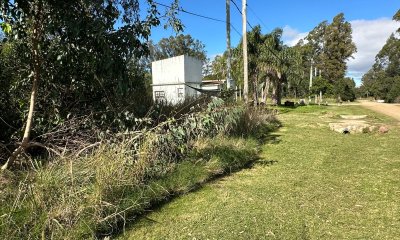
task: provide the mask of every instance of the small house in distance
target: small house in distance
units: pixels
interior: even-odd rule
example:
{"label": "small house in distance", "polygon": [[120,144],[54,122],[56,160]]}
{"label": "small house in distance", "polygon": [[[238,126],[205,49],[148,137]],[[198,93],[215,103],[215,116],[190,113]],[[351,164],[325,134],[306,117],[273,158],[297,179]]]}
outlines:
{"label": "small house in distance", "polygon": [[152,62],[152,82],[153,98],[155,102],[165,102],[173,104],[176,104],[183,101],[187,98],[197,97],[200,93],[193,88],[201,89],[202,80],[202,62],[195,58],[185,55],[179,56]]}
{"label": "small house in distance", "polygon": [[202,89],[205,90],[222,90],[226,81],[225,79],[220,79],[222,80],[203,80],[202,83]]}

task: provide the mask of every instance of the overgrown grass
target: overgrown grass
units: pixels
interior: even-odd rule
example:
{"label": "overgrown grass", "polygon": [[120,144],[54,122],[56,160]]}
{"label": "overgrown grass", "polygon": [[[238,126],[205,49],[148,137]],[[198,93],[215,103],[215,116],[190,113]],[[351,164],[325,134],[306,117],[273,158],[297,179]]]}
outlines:
{"label": "overgrown grass", "polygon": [[[120,237],[126,239],[397,239],[400,235],[400,204],[398,200],[400,196],[400,149],[398,144],[400,131],[398,123],[391,119],[358,106],[311,106],[290,109],[280,115],[283,126],[275,135],[280,141],[269,142],[263,148],[261,164],[256,164],[253,168],[239,172],[206,186],[200,190],[181,197],[142,218]],[[334,117],[341,114],[367,114],[370,122],[389,126],[390,130],[387,134],[374,133],[346,135],[330,131],[327,123],[338,120]]]}
{"label": "overgrown grass", "polygon": [[151,207],[176,195],[193,190],[212,178],[238,170],[257,160],[259,142],[251,139],[256,129],[271,129],[264,126],[269,125],[268,119],[272,119],[265,110],[256,110],[260,117],[252,117],[251,131],[238,125],[241,119],[250,119],[245,116],[249,111],[241,110],[242,106],[225,106],[220,103],[211,103],[206,111],[188,115],[186,119],[171,119],[157,127],[139,135],[130,135],[107,142],[91,153],[81,157],[73,156],[55,159],[45,164],[38,160],[31,160],[31,171],[6,172],[1,175],[0,216],[0,237],[4,239],[76,239],[101,238],[120,232],[127,223]]}
{"label": "overgrown grass", "polygon": [[[145,182],[139,181],[141,171],[131,166],[126,160],[123,155],[111,150],[100,150],[91,157],[72,162],[65,159],[45,167],[38,167],[34,173],[29,173],[24,176],[25,180],[21,182],[8,183],[8,189],[1,191],[11,193],[7,198],[2,197],[1,212],[5,214],[2,217],[1,236],[11,239],[20,239],[24,232],[23,238],[32,239],[43,237],[55,239],[68,238],[72,239],[83,238],[94,238],[109,235],[113,232],[118,232],[120,227],[129,219],[138,215],[157,202],[164,201],[172,196],[193,190],[203,183],[216,176],[240,169],[254,161],[257,157],[257,148],[258,144],[254,141],[240,138],[227,138],[220,137],[213,139],[202,139],[197,141],[192,155],[179,163],[171,164],[168,171],[157,178],[152,178]],[[8,199],[13,202],[7,203]],[[18,189],[9,189],[13,187]]]}

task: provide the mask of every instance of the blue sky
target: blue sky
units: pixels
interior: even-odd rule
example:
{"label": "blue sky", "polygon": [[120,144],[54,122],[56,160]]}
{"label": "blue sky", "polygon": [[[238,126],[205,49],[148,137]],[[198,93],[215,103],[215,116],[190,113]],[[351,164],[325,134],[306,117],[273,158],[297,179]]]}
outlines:
{"label": "blue sky", "polygon": [[[358,83],[363,73],[368,70],[372,63],[376,54],[383,45],[388,37],[400,24],[391,21],[392,17],[400,7],[400,0],[308,0],[296,1],[282,0],[278,1],[258,0],[247,0],[249,5],[248,12],[248,20],[252,26],[261,24],[263,32],[268,32],[277,27],[284,28],[284,40],[288,45],[293,44],[303,37],[318,24],[325,20],[331,21],[334,16],[341,12],[345,13],[345,18],[353,24],[353,39],[358,47],[358,52],[353,59],[349,61],[348,76],[354,77]],[[216,22],[186,14],[180,12],[179,17],[185,26],[184,34],[189,34],[205,43],[209,58],[221,53],[226,49],[225,23]],[[225,0],[179,0],[182,8],[188,11],[214,18],[225,20]],[[232,2],[231,4],[231,22],[238,31],[242,32],[241,16]],[[165,31],[161,26],[153,30],[151,38],[156,41],[163,37],[167,37],[174,34],[171,29]],[[232,30],[231,34],[233,47],[237,45],[241,36]],[[157,0],[161,3],[169,4],[172,0]],[[234,0],[241,10],[242,0]],[[159,10],[165,10],[161,6]]]}

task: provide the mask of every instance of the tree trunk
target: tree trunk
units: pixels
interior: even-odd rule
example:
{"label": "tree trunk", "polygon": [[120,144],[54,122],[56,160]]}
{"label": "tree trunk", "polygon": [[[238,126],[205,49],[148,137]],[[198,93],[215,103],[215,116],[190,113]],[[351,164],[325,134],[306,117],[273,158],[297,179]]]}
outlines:
{"label": "tree trunk", "polygon": [[277,105],[281,105],[281,99],[282,91],[282,87],[281,80],[278,80],[276,86],[277,84],[276,89],[276,103]]}
{"label": "tree trunk", "polygon": [[275,81],[274,79],[274,84],[273,95],[274,103],[278,105],[281,105],[282,86],[282,74],[279,72],[277,72],[277,75]]}
{"label": "tree trunk", "polygon": [[276,94],[277,90],[276,80],[272,85],[272,94],[271,96],[272,102],[275,106],[277,103],[277,98]]}
{"label": "tree trunk", "polygon": [[29,142],[33,121],[39,81],[40,77],[40,67],[41,63],[39,49],[39,45],[42,33],[41,31],[41,27],[42,3],[43,2],[39,1],[35,9],[36,13],[34,17],[33,33],[31,37],[32,49],[33,74],[32,81],[32,88],[31,92],[29,110],[26,123],[24,134],[20,146],[16,149],[12,153],[5,164],[0,168],[3,170],[7,169],[9,165],[13,163],[17,157],[29,147]]}
{"label": "tree trunk", "polygon": [[255,74],[253,85],[253,94],[254,106],[258,106],[258,74]]}
{"label": "tree trunk", "polygon": [[262,96],[262,102],[265,103],[266,103],[267,99],[268,92],[269,92],[270,85],[270,81],[269,77],[266,77],[265,84]]}

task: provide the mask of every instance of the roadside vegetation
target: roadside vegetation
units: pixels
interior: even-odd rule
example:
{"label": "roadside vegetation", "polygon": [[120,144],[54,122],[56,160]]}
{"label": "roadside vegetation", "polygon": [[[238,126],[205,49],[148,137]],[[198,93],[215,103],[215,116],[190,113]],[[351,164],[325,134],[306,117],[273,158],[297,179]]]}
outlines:
{"label": "roadside vegetation", "polygon": [[176,195],[190,191],[217,176],[231,173],[249,165],[258,159],[259,144],[269,133],[279,126],[272,113],[264,109],[249,109],[244,106],[231,106],[220,99],[216,99],[208,104],[206,110],[182,115],[180,119],[171,118],[154,127],[133,132],[125,132],[110,139],[103,139],[98,147],[81,156],[75,153],[53,158],[49,163],[38,158],[30,159],[26,167],[17,171],[5,171],[0,179],[2,183],[0,200],[1,204],[0,237],[10,239],[19,239],[23,238],[34,239],[42,238],[61,239],[80,239],[104,237],[120,231],[127,221],[141,214],[156,203],[164,201]]}
{"label": "roadside vegetation", "polygon": [[[320,23],[293,47],[289,47],[283,43],[283,29],[277,28],[269,33],[263,33],[261,26],[257,25],[248,33],[249,75],[249,86],[251,98],[255,104],[259,102],[264,103],[270,98],[274,104],[281,104],[281,99],[285,97],[297,99],[317,96],[322,95],[326,98],[332,98],[338,101],[354,101],[356,96],[354,79],[346,77],[347,61],[356,51],[356,47],[352,39],[352,26],[345,18],[344,13],[339,13],[329,23],[327,20]],[[209,74],[204,78],[215,79],[224,79],[228,75],[225,68],[228,55],[227,52],[217,57],[209,65]],[[243,85],[243,71],[242,42],[233,50],[232,65],[232,75],[238,82],[238,87]],[[310,86],[310,70],[313,79]],[[321,102],[323,100],[315,100]]]}
{"label": "roadside vegetation", "polygon": [[[351,33],[351,26],[342,13],[316,26],[304,40],[291,48],[283,43],[283,30],[278,28],[265,34],[259,25],[248,32],[249,76],[249,93],[234,100],[234,89],[220,91],[214,99],[204,94],[194,100],[187,97],[177,105],[167,104],[154,100],[150,62],[183,54],[198,58],[205,64],[203,74],[205,79],[226,79],[226,53],[209,63],[203,42],[188,35],[181,34],[184,26],[176,14],[184,11],[177,0],[170,0],[168,6],[152,0],[67,1],[17,0],[3,0],[0,6],[0,239],[95,239],[118,235],[134,220],[178,195],[197,189],[204,183],[258,163],[250,172],[283,167],[282,171],[260,176],[255,182],[256,192],[248,185],[248,194],[256,196],[281,180],[282,188],[268,194],[289,194],[294,180],[281,176],[305,177],[297,173],[306,173],[321,161],[326,163],[326,152],[339,157],[337,166],[330,162],[316,170],[332,171],[331,184],[345,183],[341,170],[361,167],[356,164],[348,166],[343,161],[353,150],[361,152],[361,145],[352,145],[350,139],[364,144],[371,152],[366,160],[367,166],[375,166],[372,157],[381,164],[398,153],[392,147],[396,126],[387,136],[371,135],[344,137],[327,132],[320,121],[331,111],[337,114],[343,108],[316,106],[280,108],[282,98],[293,99],[292,105],[300,99],[314,98],[316,103],[323,104],[320,96],[329,97],[336,102],[355,100],[355,85],[353,79],[345,77],[347,68],[346,61],[356,52]],[[397,35],[393,35],[379,55],[370,79],[365,78],[365,86],[372,81],[376,92],[368,90],[373,96],[395,101],[398,97],[399,49]],[[241,43],[232,50],[232,75],[241,90],[243,85],[243,61]],[[157,44],[150,39],[153,29],[162,25],[176,32],[176,36],[161,39]],[[306,199],[275,198],[281,202],[281,215],[290,214],[293,210],[287,204],[299,200],[317,204],[308,194]],[[280,112],[286,125],[280,136],[272,133],[281,127],[275,112]],[[295,221],[293,227],[284,224],[288,234],[297,234],[300,228]],[[322,189],[333,188],[328,184],[317,186],[311,183],[305,186],[304,193],[313,185],[323,195]],[[390,150],[381,152],[368,140],[375,139]],[[236,213],[241,206],[235,206],[220,214]],[[210,208],[222,207],[223,201],[208,204]],[[314,171],[309,178],[315,180],[327,180],[318,173],[318,178],[313,178]],[[239,224],[242,218],[236,215],[232,223]],[[293,154],[299,157],[299,162],[291,162]],[[261,145],[265,157],[259,160]],[[350,108],[349,112],[364,111],[356,108]],[[269,195],[262,196],[272,201],[271,207],[275,204]],[[302,224],[302,232],[310,226]],[[242,199],[235,204],[246,205]],[[380,116],[368,120],[380,121]],[[259,201],[254,209],[264,205]],[[308,126],[301,128],[296,121]],[[230,234],[236,233],[236,229],[229,229]],[[376,172],[370,169],[371,178]],[[399,20],[399,12],[393,19]],[[388,96],[380,95],[388,90]],[[390,209],[397,210],[397,204]]]}
{"label": "roadside vegetation", "polygon": [[[129,231],[121,235],[121,239],[283,239],[395,239],[399,236],[400,222],[398,216],[400,205],[398,200],[400,191],[399,169],[400,165],[400,151],[397,146],[400,130],[396,121],[358,106],[307,106],[295,108],[279,108],[279,118],[282,123],[282,128],[272,134],[269,141],[262,147],[261,158],[251,169],[244,170],[212,183],[197,191],[179,198],[149,213],[129,227]],[[388,134],[371,133],[347,135],[330,131],[327,123],[336,121],[342,114],[368,115],[366,122],[389,126],[390,130]]]}
{"label": "roadside vegetation", "polygon": [[[400,55],[400,29],[398,29],[397,33],[393,33],[387,40],[385,44],[376,56],[374,65],[371,68],[362,78],[362,85],[358,91],[360,96],[364,97],[368,97],[372,96],[376,99],[380,99],[392,103],[400,103],[400,61],[399,63]],[[400,9],[393,18],[393,20],[400,21]]]}

